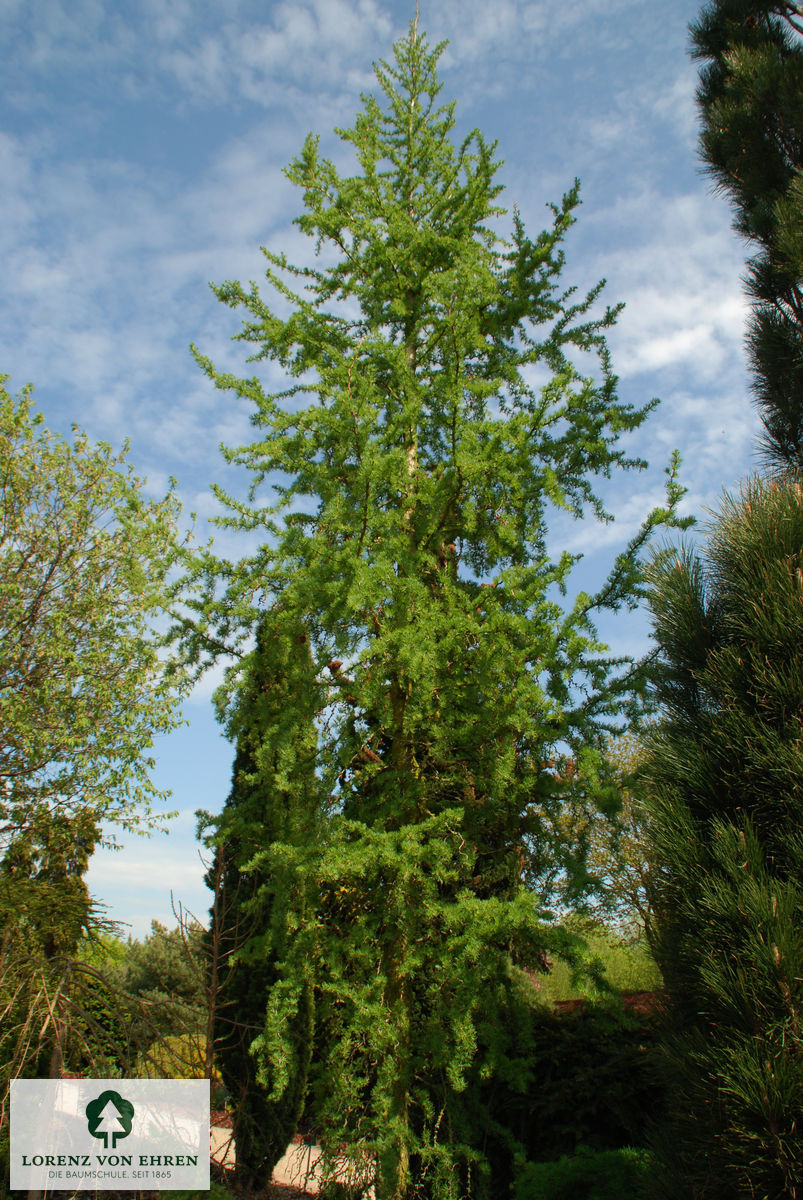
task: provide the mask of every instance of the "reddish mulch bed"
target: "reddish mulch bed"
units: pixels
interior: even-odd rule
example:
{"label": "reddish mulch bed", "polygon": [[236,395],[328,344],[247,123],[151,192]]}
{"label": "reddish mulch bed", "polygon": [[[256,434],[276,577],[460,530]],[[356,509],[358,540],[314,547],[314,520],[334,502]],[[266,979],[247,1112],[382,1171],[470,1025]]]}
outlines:
{"label": "reddish mulch bed", "polygon": [[[639,1016],[649,1016],[660,1011],[662,1005],[664,994],[660,989],[655,991],[625,992],[619,994],[625,1010]],[[552,1001],[554,1008],[560,1013],[571,1013],[589,1008],[589,1002],[584,999],[570,999],[572,1000]]]}
{"label": "reddish mulch bed", "polygon": [[253,1197],[253,1200],[297,1200],[302,1197],[315,1196],[317,1200],[317,1194],[304,1191],[296,1188],[290,1185],[276,1184],[271,1184],[265,1191]]}
{"label": "reddish mulch bed", "polygon": [[[301,1200],[305,1197],[313,1197],[318,1200],[317,1194],[308,1192],[290,1185],[270,1183],[266,1188],[243,1195],[243,1200]],[[164,1200],[164,1193],[158,1192],[120,1192],[106,1191],[94,1193],[88,1190],[87,1197],[96,1197],[100,1200],[133,1200],[140,1197],[144,1200]],[[48,1200],[73,1200],[74,1192],[63,1192],[47,1191]],[[201,1192],[199,1196],[207,1195]]]}
{"label": "reddish mulch bed", "polygon": [[[245,1194],[232,1189],[236,1196],[242,1196],[242,1200],[301,1200],[305,1197],[313,1197],[318,1200],[318,1195],[292,1185],[271,1183],[263,1189]],[[231,1186],[230,1181],[223,1181],[227,1183]]]}

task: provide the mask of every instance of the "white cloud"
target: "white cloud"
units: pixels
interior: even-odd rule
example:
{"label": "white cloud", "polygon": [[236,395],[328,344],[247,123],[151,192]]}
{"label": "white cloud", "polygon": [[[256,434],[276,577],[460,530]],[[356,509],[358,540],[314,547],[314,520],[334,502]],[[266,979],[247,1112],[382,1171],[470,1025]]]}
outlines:
{"label": "white cloud", "polygon": [[631,196],[593,214],[592,221],[597,237],[604,231],[612,246],[593,258],[593,273],[608,278],[610,295],[625,297],[625,308],[612,339],[616,370],[623,377],[667,369],[690,371],[699,379],[710,383],[743,371],[742,347],[746,309],[741,284],[743,253],[723,220],[722,208],[700,194],[661,195],[651,192]]}
{"label": "white cloud", "polygon": [[145,26],[159,42],[177,42],[185,37],[197,8],[190,0],[170,0],[169,4],[162,0],[141,0]]}
{"label": "white cloud", "polygon": [[220,659],[206,672],[195,686],[189,698],[189,704],[208,707],[216,690],[224,683],[227,668],[234,663],[235,659]]}
{"label": "white cloud", "polygon": [[612,152],[629,158],[635,176],[639,171],[653,175],[669,157],[669,142],[674,141],[684,148],[691,158],[695,154],[697,131],[694,97],[697,80],[696,73],[689,62],[679,73],[666,75],[642,74],[608,90],[604,108],[585,113],[580,128],[581,140],[591,148],[600,165],[610,158]]}
{"label": "white cloud", "polygon": [[696,146],[698,133],[697,115],[695,97],[697,82],[697,73],[690,63],[687,68],[659,88],[652,101],[652,110],[654,114],[675,128],[678,135],[690,146]]}
{"label": "white cloud", "polygon": [[8,34],[16,37],[15,54],[7,62],[9,79],[15,82],[17,75],[16,68],[24,54],[25,70],[43,78],[58,73],[65,63],[71,67],[108,66],[136,57],[136,31],[127,15],[102,0],[39,0],[37,4],[4,5],[0,13],[0,21],[6,21]]}
{"label": "white cloud", "polygon": [[649,474],[655,478],[646,481],[643,475],[631,474],[626,485],[619,476],[614,487],[604,489],[612,495],[606,498],[615,519],[608,523],[599,522],[591,515],[582,520],[575,520],[564,514],[556,514],[549,522],[549,543],[555,553],[567,552],[587,556],[605,554],[607,564],[612,564],[614,553],[624,548],[628,540],[636,534],[649,514],[665,503],[664,480],[656,470]]}
{"label": "white cloud", "polygon": [[92,857],[87,875],[87,883],[93,896],[102,897],[110,909],[110,917],[125,921],[124,932],[140,939],[149,933],[152,920],[156,920],[172,929],[177,923],[176,913],[180,904],[202,921],[206,920],[211,895],[204,883],[205,867],[196,844],[187,838],[180,849],[175,836],[168,838],[157,835],[145,841],[127,842],[118,851],[100,850]]}
{"label": "white cloud", "polygon": [[[544,59],[567,58],[591,41],[598,50],[620,47],[627,42],[621,35],[621,21],[614,20],[622,10],[631,9],[637,20],[642,0],[581,0],[568,4],[552,0],[497,0],[491,6],[483,0],[441,0],[432,11],[424,9],[420,24],[430,35],[433,43],[448,37],[450,45],[443,59],[444,67],[460,69],[470,64],[479,68],[482,79],[499,71],[499,55],[526,66]],[[526,70],[517,79],[517,86],[526,90],[530,83]]]}

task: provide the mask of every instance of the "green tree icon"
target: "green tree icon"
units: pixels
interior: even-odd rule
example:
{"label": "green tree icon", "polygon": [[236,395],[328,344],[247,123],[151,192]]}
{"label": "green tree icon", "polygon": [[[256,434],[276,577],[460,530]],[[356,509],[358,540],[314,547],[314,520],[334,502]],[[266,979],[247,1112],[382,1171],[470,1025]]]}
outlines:
{"label": "green tree icon", "polygon": [[111,1137],[111,1149],[114,1149],[118,1140],[127,1137],[131,1131],[134,1112],[134,1105],[115,1091],[107,1090],[94,1100],[89,1102],[85,1110],[88,1122],[88,1129],[93,1137],[103,1138],[105,1150],[110,1148],[109,1140]]}

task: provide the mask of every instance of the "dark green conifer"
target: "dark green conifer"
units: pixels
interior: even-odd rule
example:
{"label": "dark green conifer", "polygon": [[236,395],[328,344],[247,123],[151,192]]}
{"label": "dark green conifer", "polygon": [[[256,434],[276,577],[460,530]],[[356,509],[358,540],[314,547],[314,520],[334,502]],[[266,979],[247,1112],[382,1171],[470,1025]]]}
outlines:
{"label": "dark green conifer", "polygon": [[684,551],[668,556],[658,569],[654,607],[656,636],[663,653],[657,693],[665,714],[652,739],[652,799],[654,948],[666,980],[674,1032],[669,1049],[673,1117],[662,1148],[667,1167],[666,1196],[730,1200],[732,1196],[800,1197],[803,1180],[803,1030],[799,1019],[803,1006],[803,751],[803,496],[800,483],[788,477],[768,482],[752,481],[736,499],[727,499],[710,530],[705,555]]}
{"label": "dark green conifer", "polygon": [[311,672],[308,640],[302,626],[284,628],[277,613],[260,623],[254,650],[247,663],[240,694],[228,713],[227,728],[237,745],[230,796],[206,838],[216,854],[206,880],[215,893],[206,947],[213,1012],[213,1046],[233,1116],[238,1180],[250,1188],[267,1179],[296,1131],[303,1104],[312,1044],[312,986],[302,985],[294,1019],[288,1022],[287,1061],[281,1066],[288,1079],[280,1097],[271,1097],[274,1080],[271,1064],[260,1065],[249,1049],[264,1025],[268,994],[280,979],[278,964],[287,951],[287,911],[302,915],[305,908],[294,878],[279,870],[266,871],[258,858],[274,841],[299,846],[315,831],[320,817],[315,772],[315,684]]}
{"label": "dark green conifer", "polygon": [[666,1198],[754,1196],[791,1200],[803,1193],[803,1142],[798,1121],[803,1094],[803,1041],[799,1015],[803,1001],[803,843],[800,832],[803,815],[803,499],[799,474],[803,465],[803,191],[803,48],[799,5],[761,0],[717,0],[707,5],[692,31],[696,55],[705,61],[699,91],[703,156],[716,180],[733,201],[736,227],[757,249],[747,275],[753,307],[748,335],[755,390],[765,429],[762,448],[772,471],[769,480],[755,479],[724,501],[702,551],[669,551],[656,562],[652,603],[660,658],[656,690],[665,717],[653,732],[648,773],[652,782],[653,944],[666,980],[672,1031],[667,1055],[672,1116],[661,1142]]}
{"label": "dark green conifer", "polygon": [[803,464],[803,36],[803,16],[800,5],[782,0],[716,0],[706,5],[692,32],[695,56],[703,60],[698,97],[702,120],[701,153],[715,181],[733,203],[735,228],[756,250],[748,264],[747,285],[753,308],[747,336],[755,397],[765,428],[762,450],[774,467],[800,469]]}

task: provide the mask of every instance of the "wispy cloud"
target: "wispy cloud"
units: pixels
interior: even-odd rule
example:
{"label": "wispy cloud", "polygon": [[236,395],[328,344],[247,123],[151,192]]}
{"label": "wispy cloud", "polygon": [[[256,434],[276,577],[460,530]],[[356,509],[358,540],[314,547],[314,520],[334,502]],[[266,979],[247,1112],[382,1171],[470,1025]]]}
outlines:
{"label": "wispy cloud", "polygon": [[127,844],[118,851],[100,851],[93,856],[87,876],[88,885],[92,894],[99,897],[114,895],[114,917],[124,913],[123,933],[141,939],[149,933],[152,921],[156,920],[169,928],[176,927],[179,905],[203,922],[207,918],[211,895],[204,883],[205,866],[198,848],[188,838],[178,853],[176,838],[152,838],[147,843]]}
{"label": "wispy cloud", "polygon": [[741,261],[728,232],[712,227],[703,205],[697,199],[683,198],[667,206],[658,204],[652,209],[657,222],[664,221],[664,229],[642,229],[643,240],[618,262],[602,259],[598,264],[611,281],[611,290],[627,298],[615,339],[617,370],[622,376],[666,370],[670,378],[680,370],[692,371],[700,382],[713,382],[743,367],[742,347],[746,309],[740,286]]}

